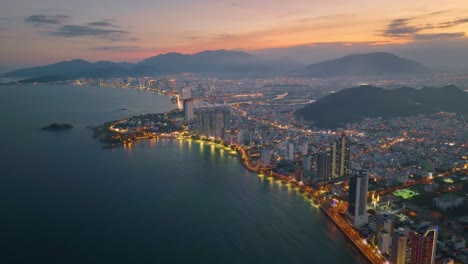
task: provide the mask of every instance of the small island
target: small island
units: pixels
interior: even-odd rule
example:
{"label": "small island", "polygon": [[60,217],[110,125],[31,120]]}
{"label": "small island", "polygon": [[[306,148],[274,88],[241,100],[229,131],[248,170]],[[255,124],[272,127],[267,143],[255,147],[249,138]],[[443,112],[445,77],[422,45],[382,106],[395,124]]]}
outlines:
{"label": "small island", "polygon": [[43,129],[41,130],[54,131],[60,131],[69,130],[73,128],[73,126],[69,124],[62,124],[54,123],[49,126],[41,128]]}

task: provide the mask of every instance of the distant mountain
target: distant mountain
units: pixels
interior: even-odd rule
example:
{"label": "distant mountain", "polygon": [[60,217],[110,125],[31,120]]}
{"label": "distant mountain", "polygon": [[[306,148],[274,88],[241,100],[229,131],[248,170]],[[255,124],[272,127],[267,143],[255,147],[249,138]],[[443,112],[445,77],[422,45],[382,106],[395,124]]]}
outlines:
{"label": "distant mountain", "polygon": [[192,73],[240,74],[258,74],[287,71],[290,71],[294,65],[290,63],[284,63],[265,61],[247,53],[239,51],[218,50],[216,51],[205,51],[193,54],[168,53],[155,56],[144,60],[136,64],[126,63],[117,63],[105,61],[93,63],[78,59],[70,61],[66,61],[48,65],[17,70],[8,73],[3,76],[7,77],[27,77],[21,82],[50,82],[74,79],[83,77],[87,78],[141,76],[153,76],[165,74]]}
{"label": "distant mountain", "polygon": [[323,128],[334,128],[343,126],[347,123],[351,123],[359,121],[366,117],[370,118],[381,117],[385,118],[409,116],[421,114],[431,114],[443,111],[461,114],[468,114],[468,92],[465,92],[454,86],[447,86],[440,88],[427,88],[417,89],[405,87],[394,90],[387,90],[371,86],[362,86],[354,88],[346,89],[327,96],[295,112],[296,117],[300,117],[306,120],[313,121],[316,127]]}
{"label": "distant mountain", "polygon": [[410,76],[426,74],[430,72],[425,67],[414,61],[396,56],[390,53],[378,52],[373,53],[351,55],[310,65],[302,70],[295,73],[294,75],[313,77],[346,77],[350,76],[367,77],[396,76],[403,75]]}
{"label": "distant mountain", "polygon": [[137,65],[142,65],[154,67],[159,69],[163,72],[170,73],[179,73],[183,72],[200,73],[236,73],[259,72],[268,72],[272,71],[274,67],[260,60],[254,56],[244,52],[238,51],[219,50],[215,51],[205,51],[194,54],[169,53],[155,56],[142,61]]}
{"label": "distant mountain", "polygon": [[108,61],[101,61],[93,63],[84,60],[78,59],[69,61],[65,61],[53,64],[42,66],[17,70],[9,72],[4,75],[6,77],[26,77],[33,78],[31,77],[52,76],[69,75],[73,75],[80,72],[89,72],[99,70],[102,72],[105,69],[116,69],[125,70],[134,67],[134,65],[129,63],[116,63]]}

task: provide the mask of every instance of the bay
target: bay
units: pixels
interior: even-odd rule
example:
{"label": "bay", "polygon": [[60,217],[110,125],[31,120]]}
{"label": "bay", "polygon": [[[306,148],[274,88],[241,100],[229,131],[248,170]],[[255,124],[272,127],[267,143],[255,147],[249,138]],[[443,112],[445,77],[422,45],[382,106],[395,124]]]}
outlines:
{"label": "bay", "polygon": [[[290,187],[249,172],[240,163],[235,154],[220,146],[204,142],[162,139],[137,142],[130,147],[107,150],[92,137],[92,131],[87,127],[139,114],[164,112],[174,108],[168,97],[149,92],[130,89],[79,86],[25,85],[0,87],[1,146],[0,151],[0,263],[354,263],[360,260],[340,233],[328,220],[299,193]],[[54,122],[71,124],[75,127],[71,131],[52,132],[39,129]]]}

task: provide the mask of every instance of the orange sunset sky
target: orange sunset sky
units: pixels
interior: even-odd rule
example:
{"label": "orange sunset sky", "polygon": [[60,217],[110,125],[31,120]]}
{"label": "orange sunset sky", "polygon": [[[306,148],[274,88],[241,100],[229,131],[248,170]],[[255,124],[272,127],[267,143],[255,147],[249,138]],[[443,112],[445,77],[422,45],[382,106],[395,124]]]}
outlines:
{"label": "orange sunset sky", "polygon": [[0,13],[0,65],[21,66],[42,64],[77,58],[89,60],[138,61],[157,54],[170,52],[193,53],[209,49],[241,49],[253,53],[270,48],[285,48],[306,45],[310,47],[337,44],[346,47],[354,45],[383,48],[410,45],[454,42],[466,49],[468,26],[468,0],[442,1],[438,0],[410,1],[331,0],[327,1],[303,0],[233,0],[229,1],[187,0],[160,1],[148,0],[123,1],[117,0],[79,0],[7,0],[2,2]]}

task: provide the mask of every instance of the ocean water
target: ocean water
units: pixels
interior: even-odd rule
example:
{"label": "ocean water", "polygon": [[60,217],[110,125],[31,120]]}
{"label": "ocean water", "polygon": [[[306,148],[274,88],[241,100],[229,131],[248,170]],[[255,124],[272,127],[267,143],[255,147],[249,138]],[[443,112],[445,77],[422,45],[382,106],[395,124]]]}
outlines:
{"label": "ocean water", "polygon": [[[86,127],[143,113],[156,113],[174,109],[168,97],[138,90],[114,88],[37,85],[39,86],[0,86],[0,263],[354,263],[360,261],[354,250],[335,227],[299,193],[286,185],[260,177],[243,168],[236,156],[227,149],[205,142],[172,140],[166,139],[142,141],[125,148],[103,149],[101,144],[92,138],[92,131]],[[52,132],[39,130],[53,122],[73,124],[74,128],[69,131]]]}

